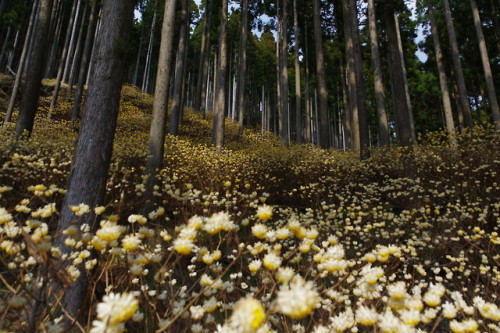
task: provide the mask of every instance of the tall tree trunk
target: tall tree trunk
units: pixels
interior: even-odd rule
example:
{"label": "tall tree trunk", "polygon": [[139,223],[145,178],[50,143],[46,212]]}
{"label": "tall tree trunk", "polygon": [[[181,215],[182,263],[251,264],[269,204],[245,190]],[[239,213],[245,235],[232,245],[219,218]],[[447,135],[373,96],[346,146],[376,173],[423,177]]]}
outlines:
{"label": "tall tree trunk", "polygon": [[65,60],[64,71],[62,79],[63,82],[68,83],[69,72],[70,70],[71,61],[74,55],[74,51],[76,46],[76,32],[79,20],[80,14],[81,2],[80,0],[76,0],[77,5],[77,9],[73,23],[71,29],[71,36],[70,40],[68,53],[66,59],[63,60]]}
{"label": "tall tree trunk", "polygon": [[11,94],[9,103],[4,121],[4,128],[9,121],[10,123],[15,103],[25,65],[25,61],[26,59],[28,46],[33,34],[35,18],[37,11],[39,0],[34,0],[33,4],[27,31],[22,51],[20,58],[17,72]]}
{"label": "tall tree trunk", "polygon": [[380,60],[380,54],[378,42],[378,36],[376,26],[376,22],[374,0],[368,0],[368,13],[370,37],[371,54],[374,71],[374,82],[378,124],[378,140],[379,146],[388,146],[390,143],[390,138],[385,100],[385,93],[383,84]]}
{"label": "tall tree trunk", "polygon": [[[60,61],[56,81],[54,87],[51,101],[49,109],[48,117],[51,118],[54,110],[56,106],[61,84],[63,80],[64,69],[67,62],[67,58],[69,57],[69,51],[71,39],[72,34],[68,31],[65,38],[62,55]],[[72,27],[76,18],[76,14],[79,2],[75,1],[73,4],[72,10],[69,22],[67,27]]]}
{"label": "tall tree trunk", "polygon": [[183,98],[182,98],[184,78],[185,68],[186,68],[185,57],[187,51],[189,19],[188,6],[188,0],[181,0],[182,9],[181,10],[181,24],[178,50],[176,58],[175,67],[174,89],[172,99],[172,109],[170,119],[169,135],[179,135],[179,124],[183,106],[182,102]]}
{"label": "tall tree trunk", "polygon": [[215,87],[214,123],[214,142],[217,152],[221,153],[222,151],[224,135],[224,118],[226,105],[226,89],[227,57],[227,42],[228,0],[222,0],[222,4],[220,20],[221,20],[219,29],[219,43],[218,60]]}
{"label": "tall tree trunk", "polygon": [[315,41],[316,63],[317,80],[319,96],[319,144],[322,148],[326,148],[330,147],[328,113],[328,93],[326,85],[324,53],[322,41],[321,21],[319,0],[313,0],[313,9],[314,31]]}
{"label": "tall tree trunk", "polygon": [[168,99],[172,55],[173,53],[172,47],[173,41],[176,0],[168,0],[165,4],[161,36],[161,41],[153,105],[152,118],[151,122],[148,149],[149,153],[146,165],[145,173],[147,177],[146,188],[146,193],[150,193],[145,209],[151,209],[153,194],[153,188],[157,181],[156,176],[162,165],[164,152]]}
{"label": "tall tree trunk", "polygon": [[293,0],[294,20],[294,53],[295,57],[294,61],[295,73],[295,103],[296,125],[296,140],[297,144],[302,144],[302,107],[301,84],[301,77],[299,59],[299,34],[298,19],[297,4],[297,0]]}
{"label": "tall tree trunk", "polygon": [[363,67],[361,55],[361,49],[359,41],[359,35],[356,0],[350,0],[349,4],[351,16],[351,24],[352,26],[351,30],[353,42],[354,62],[354,68],[356,79],[356,93],[358,113],[358,119],[360,147],[360,159],[366,159],[370,156],[369,148],[370,144],[369,139],[369,128],[365,105],[365,92],[363,78]]}
{"label": "tall tree trunk", "polygon": [[142,87],[142,91],[147,92],[148,92],[149,88],[149,83],[151,67],[152,57],[153,52],[154,32],[155,27],[156,23],[157,7],[157,1],[155,0],[154,12],[152,21],[151,25],[149,42],[146,57],[146,61],[143,78]]}
{"label": "tall tree trunk", "polygon": [[[125,76],[124,67],[124,57],[122,45],[126,45],[132,22],[135,0],[104,0],[102,13],[103,17],[101,30],[96,41],[96,51],[90,79],[90,84],[79,136],[76,146],[65,197],[62,205],[60,218],[57,228],[58,237],[54,243],[66,254],[73,250],[64,245],[65,236],[61,233],[74,221],[74,214],[68,206],[86,203],[92,208],[102,204],[105,192],[116,127],[122,83]],[[83,268],[80,276],[65,292],[61,302],[67,312],[75,319],[79,316],[88,284],[87,272]],[[78,223],[90,225],[94,230],[99,225],[95,221],[95,214],[88,214],[79,218]]]}
{"label": "tall tree trunk", "polygon": [[457,145],[455,134],[455,129],[452,110],[450,97],[445,69],[443,61],[443,55],[439,38],[439,34],[437,28],[434,11],[432,4],[430,0],[428,0],[427,3],[431,29],[436,56],[436,61],[438,69],[440,85],[442,96],[442,100],[443,104],[446,127],[448,132],[450,136],[450,142],[453,147]]}
{"label": "tall tree trunk", "polygon": [[280,30],[280,61],[280,95],[281,99],[280,104],[280,117],[282,121],[282,129],[281,133],[284,145],[289,147],[289,108],[288,97],[289,93],[288,82],[288,64],[287,60],[288,52],[287,25],[287,13],[288,15],[287,4],[288,0],[282,0],[280,20],[281,29]]}
{"label": "tall tree trunk", "polygon": [[471,7],[473,14],[474,24],[478,40],[482,63],[487,87],[489,103],[492,111],[495,129],[500,132],[500,111],[494,83],[493,78],[492,72],[489,60],[488,52],[486,46],[485,39],[483,34],[481,22],[476,2],[475,0],[470,0]]}
{"label": "tall tree trunk", "polygon": [[83,96],[84,84],[86,80],[86,76],[88,69],[89,62],[93,47],[94,37],[96,27],[98,11],[99,11],[98,1],[93,1],[92,5],[91,14],[89,20],[83,53],[82,59],[79,72],[77,85],[71,117],[72,120],[76,120],[80,114],[80,106]]}
{"label": "tall tree trunk", "polygon": [[463,111],[464,117],[464,122],[466,127],[471,127],[473,126],[471,110],[467,95],[467,91],[463,72],[460,58],[458,49],[457,40],[452,18],[451,11],[448,0],[442,0],[443,4],[446,23],[452,55],[453,66],[454,68],[455,77],[457,84],[461,107]]}
{"label": "tall tree trunk", "polygon": [[[20,112],[19,116],[17,120],[15,129],[17,137],[21,137],[26,131],[29,137],[33,129],[35,115],[38,107],[38,103],[44,70],[46,50],[48,35],[48,31],[50,24],[52,10],[53,0],[40,0],[38,16],[34,32],[34,43],[32,53],[28,67],[26,82],[26,87],[22,98]],[[17,75],[21,75],[20,70]]]}
{"label": "tall tree trunk", "polygon": [[78,69],[80,63],[83,50],[82,44],[83,40],[83,34],[86,27],[88,30],[88,25],[89,17],[88,10],[89,6],[85,1],[84,9],[80,26],[77,40],[74,54],[70,68],[68,83],[65,95],[65,100],[68,101],[74,85],[75,81],[75,76]]}
{"label": "tall tree trunk", "polygon": [[239,53],[238,66],[237,95],[237,108],[239,129],[238,130],[238,136],[241,141],[243,136],[243,132],[245,111],[245,95],[247,52],[248,19],[248,0],[242,0],[241,7],[242,14],[240,30]]}
{"label": "tall tree trunk", "polygon": [[403,72],[404,83],[405,95],[407,104],[408,112],[408,117],[410,124],[412,138],[416,143],[416,134],[414,122],[413,112],[409,89],[405,60],[404,59],[404,53],[401,35],[400,32],[400,26],[398,17],[396,13],[394,13],[394,18],[397,38],[398,44],[398,51],[401,59],[401,63]]}
{"label": "tall tree trunk", "polygon": [[356,82],[355,59],[354,48],[352,16],[350,7],[349,0],[343,0],[342,2],[343,6],[344,30],[347,66],[346,67],[348,102],[348,106],[345,112],[350,114],[345,118],[350,120],[350,131],[351,137],[350,141],[354,150],[360,150],[361,146],[360,143],[358,98],[356,88]]}
{"label": "tall tree trunk", "polygon": [[304,34],[305,38],[305,47],[304,51],[305,55],[305,93],[306,119],[306,143],[312,143],[312,124],[311,126],[312,118],[311,116],[312,112],[310,107],[309,74],[309,55],[307,26]]}
{"label": "tall tree trunk", "polygon": [[413,142],[408,106],[404,84],[405,81],[403,67],[399,50],[395,17],[395,10],[390,6],[386,6],[385,9],[386,35],[389,51],[389,59],[391,66],[389,66],[390,72],[393,104],[397,127],[398,140],[401,146],[410,146]]}
{"label": "tall tree trunk", "polygon": [[205,97],[204,90],[206,90],[206,83],[207,79],[208,65],[210,38],[211,9],[213,1],[205,0],[204,24],[201,44],[200,53],[199,70],[197,79],[196,90],[194,97],[194,110],[197,112],[201,112],[201,105],[205,103],[203,100]]}

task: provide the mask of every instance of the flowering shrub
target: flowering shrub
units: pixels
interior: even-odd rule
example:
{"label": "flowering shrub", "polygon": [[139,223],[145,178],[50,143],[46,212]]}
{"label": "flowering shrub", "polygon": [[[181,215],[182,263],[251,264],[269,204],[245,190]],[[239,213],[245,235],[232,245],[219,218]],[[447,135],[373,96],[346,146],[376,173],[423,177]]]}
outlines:
{"label": "flowering shrub", "polygon": [[[500,278],[499,255],[500,178],[499,135],[481,127],[462,133],[456,151],[447,147],[439,133],[427,136],[414,148],[416,175],[408,179],[401,164],[402,150],[375,149],[369,161],[359,161],[354,153],[321,150],[310,146],[283,148],[275,138],[248,131],[244,143],[232,143],[219,155],[210,146],[210,139],[198,133],[210,133],[210,123],[188,112],[181,128],[184,136],[169,137],[159,185],[153,189],[159,205],[149,212],[142,211],[146,188],[143,176],[148,117],[131,99],[124,99],[104,206],[90,207],[84,203],[70,207],[75,216],[73,225],[63,231],[64,245],[72,250],[67,255],[55,244],[57,222],[72,155],[74,134],[65,120],[51,121],[39,117],[31,142],[16,142],[6,132],[0,132],[0,278],[2,282],[0,304],[0,329],[27,331],[32,327],[50,332],[63,332],[64,312],[60,310],[51,285],[55,282],[68,286],[84,273],[89,279],[89,310],[75,328],[93,332],[147,331],[172,332],[495,332],[499,331],[498,286]],[[94,217],[95,225],[80,225],[78,221],[89,214]],[[228,137],[237,136],[237,125],[227,121]]]}

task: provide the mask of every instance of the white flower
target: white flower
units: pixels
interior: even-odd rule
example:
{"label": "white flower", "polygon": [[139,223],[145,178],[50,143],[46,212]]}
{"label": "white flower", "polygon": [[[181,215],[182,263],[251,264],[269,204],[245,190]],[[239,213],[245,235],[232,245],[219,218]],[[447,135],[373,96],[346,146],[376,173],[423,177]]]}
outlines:
{"label": "white flower", "polygon": [[276,304],[278,311],[292,318],[297,319],[303,318],[309,314],[318,306],[320,299],[313,282],[309,281],[307,282],[299,275],[295,275],[290,283],[286,285],[282,285],[279,290],[277,296]]}

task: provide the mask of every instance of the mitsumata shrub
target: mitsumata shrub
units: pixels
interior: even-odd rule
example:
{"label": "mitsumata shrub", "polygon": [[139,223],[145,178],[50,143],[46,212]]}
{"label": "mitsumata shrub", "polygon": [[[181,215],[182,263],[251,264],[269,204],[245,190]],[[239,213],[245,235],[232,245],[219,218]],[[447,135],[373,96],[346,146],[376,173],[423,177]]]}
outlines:
{"label": "mitsumata shrub", "polygon": [[[0,132],[0,319],[0,330],[25,331],[30,327],[49,332],[63,332],[64,313],[51,286],[56,282],[67,286],[84,273],[89,277],[88,313],[84,313],[75,330],[98,332],[402,332],[498,332],[500,328],[499,290],[500,138],[493,130],[479,127],[459,134],[458,147],[452,151],[439,132],[423,137],[413,150],[416,174],[408,179],[402,164],[402,149],[373,149],[371,159],[359,162],[356,152],[342,152],[306,146],[283,147],[271,134],[247,131],[243,142],[229,144],[220,155],[210,146],[210,138],[198,133],[211,133],[208,121],[188,112],[181,126],[181,137],[168,137],[163,167],[153,194],[158,203],[151,211],[144,211],[145,181],[143,177],[146,152],[150,100],[126,86],[104,206],[90,207],[85,203],[70,207],[74,214],[74,223],[62,233],[71,252],[64,255],[54,242],[76,135],[66,120],[47,120],[41,112],[30,142],[17,141],[4,131]],[[228,138],[237,137],[237,124],[227,121]],[[80,225],[79,220],[91,214],[94,225]]]}

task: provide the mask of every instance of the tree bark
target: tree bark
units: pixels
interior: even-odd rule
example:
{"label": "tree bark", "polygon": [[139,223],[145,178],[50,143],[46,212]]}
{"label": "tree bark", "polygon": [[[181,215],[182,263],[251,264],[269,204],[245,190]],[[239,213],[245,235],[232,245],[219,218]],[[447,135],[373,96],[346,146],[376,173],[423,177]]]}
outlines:
{"label": "tree bark", "polygon": [[83,96],[84,84],[86,80],[86,74],[87,74],[90,57],[92,52],[96,27],[98,11],[99,11],[98,1],[93,1],[92,5],[91,14],[89,20],[83,53],[82,60],[80,66],[77,85],[71,117],[72,120],[76,120],[80,115],[80,106]]}
{"label": "tree bark", "polygon": [[219,43],[218,60],[215,84],[215,94],[214,117],[214,142],[217,153],[221,153],[222,151],[224,136],[224,121],[226,102],[226,90],[227,58],[227,42],[228,0],[222,0],[222,3],[219,32]]}
{"label": "tree bark", "polygon": [[487,87],[489,104],[491,108],[494,122],[495,129],[500,132],[500,111],[498,101],[496,94],[495,86],[494,82],[487,49],[483,32],[481,22],[477,5],[475,0],[470,0],[471,7],[473,14],[474,24],[478,40],[482,63]]}
{"label": "tree bark", "polygon": [[242,14],[240,31],[239,52],[238,67],[237,96],[237,108],[239,129],[238,130],[238,136],[240,140],[242,139],[244,126],[245,106],[246,73],[247,53],[247,46],[248,24],[248,0],[242,0],[241,7],[241,16]]}
{"label": "tree bark", "polygon": [[378,36],[376,26],[376,22],[374,0],[368,0],[368,14],[370,37],[371,54],[374,73],[374,80],[378,125],[378,140],[379,146],[388,146],[390,143],[390,135],[388,125],[387,113],[385,101],[385,93],[383,84],[378,41]]}
{"label": "tree bark", "polygon": [[410,146],[413,142],[408,106],[404,84],[405,81],[403,67],[399,50],[394,8],[387,6],[385,8],[386,36],[389,50],[389,59],[391,66],[389,66],[390,72],[392,92],[392,96],[397,128],[398,139],[401,146]]}
{"label": "tree bark", "polygon": [[17,72],[11,94],[9,104],[4,121],[4,128],[9,121],[10,123],[15,103],[25,65],[25,61],[26,59],[28,46],[32,37],[33,31],[33,24],[35,20],[35,16],[37,11],[39,0],[35,0],[33,4],[32,10],[24,43],[22,52],[20,57],[19,64]]}
{"label": "tree bark", "polygon": [[455,77],[457,84],[461,107],[463,111],[464,117],[464,122],[466,127],[471,127],[473,126],[471,110],[467,95],[467,91],[461,62],[459,54],[456,35],[454,27],[453,22],[451,11],[448,0],[442,0],[443,4],[446,23],[452,55],[453,66],[454,68]]}
{"label": "tree bark", "polygon": [[[62,55],[61,57],[56,80],[54,87],[51,101],[49,109],[48,118],[52,118],[52,113],[56,106],[61,84],[63,80],[63,77],[65,65],[69,56],[69,51],[71,40],[72,34],[68,31],[67,31],[64,43]],[[68,27],[72,27],[76,18],[77,7],[79,9],[79,1],[74,1],[68,25]]]}
{"label": "tree bark", "polygon": [[181,25],[179,35],[180,35],[179,40],[178,50],[176,58],[175,67],[174,89],[172,99],[172,109],[170,119],[170,123],[169,134],[175,136],[179,134],[179,125],[183,106],[183,93],[184,77],[186,65],[186,57],[188,38],[189,15],[188,10],[188,0],[181,0],[182,9],[181,10]]}
{"label": "tree bark", "polygon": [[293,0],[294,20],[294,53],[295,57],[294,61],[295,73],[295,104],[296,126],[296,143],[301,145],[302,141],[302,107],[301,84],[301,77],[299,59],[299,34],[298,19],[297,4],[297,0]]}
{"label": "tree bark", "polygon": [[356,93],[358,113],[359,138],[360,142],[360,159],[366,159],[370,156],[369,148],[370,144],[369,139],[369,128],[365,105],[365,93],[363,77],[363,67],[361,55],[361,49],[359,41],[359,35],[356,0],[350,0],[349,3],[350,8],[352,29],[351,30],[353,42],[354,60],[354,68],[356,79]]}
{"label": "tree bark", "polygon": [[207,78],[208,68],[210,37],[211,9],[213,1],[205,0],[204,25],[203,29],[201,47],[200,52],[199,71],[198,75],[197,80],[196,90],[194,98],[194,110],[197,112],[202,112],[201,105],[205,105],[204,100],[206,96],[206,84]]}
{"label": "tree bark", "polygon": [[349,0],[343,0],[342,2],[343,6],[344,30],[346,54],[345,55],[347,59],[346,70],[348,105],[345,112],[350,114],[345,118],[351,121],[349,125],[351,138],[349,140],[351,144],[350,146],[356,150],[360,150],[359,120],[358,116],[359,114],[357,93],[356,90],[356,77],[355,64],[354,45],[353,34],[352,30],[353,26],[351,22],[352,18]]}
{"label": "tree bark", "polygon": [[326,148],[330,147],[328,113],[328,93],[326,85],[324,51],[322,41],[321,21],[319,0],[313,0],[313,9],[314,31],[315,41],[316,63],[317,80],[319,97],[319,144],[322,148]]}
{"label": "tree bark", "polygon": [[[156,176],[162,165],[164,150],[169,88],[171,65],[170,67],[173,52],[172,48],[173,42],[175,12],[176,4],[176,0],[168,0],[165,4],[161,36],[161,41],[157,72],[151,124],[150,131],[148,149],[149,153],[145,173],[147,177],[146,187],[147,189],[146,193],[153,193],[153,188],[156,182]],[[150,195],[149,202],[145,207],[150,208],[153,195]]]}
{"label": "tree bark", "polygon": [[443,55],[439,38],[439,34],[437,28],[434,11],[432,4],[430,0],[428,0],[427,3],[428,8],[428,12],[433,40],[436,56],[436,61],[438,69],[439,78],[445,119],[446,127],[448,132],[450,136],[450,142],[453,147],[457,145],[455,134],[455,128],[453,119],[453,115],[451,105],[451,101],[448,87],[446,74],[444,65],[443,60]]}
{"label": "tree bark", "polygon": [[[58,237],[54,243],[66,254],[73,250],[64,245],[65,236],[61,233],[74,221],[74,214],[68,206],[86,203],[92,208],[102,204],[105,191],[111,157],[119,107],[120,94],[125,72],[123,67],[125,57],[123,47],[127,42],[127,37],[131,27],[135,0],[104,0],[102,13],[103,17],[101,30],[96,41],[96,51],[94,57],[94,63],[90,77],[90,84],[79,136],[77,141],[66,193],[62,206],[60,218],[57,228]],[[88,284],[88,278],[83,268],[82,273],[78,279],[71,287],[67,288],[61,301],[66,310],[73,318],[77,318],[80,313]],[[78,221],[79,224],[89,224],[94,231],[97,226],[94,213],[82,216]]]}
{"label": "tree bark", "polygon": [[288,15],[287,4],[288,0],[282,0],[280,20],[281,29],[280,30],[280,61],[280,100],[280,118],[282,122],[282,126],[281,133],[284,145],[288,147],[290,142],[289,137],[289,108],[288,97],[289,93],[288,80],[288,64],[287,60],[288,52],[287,23],[287,13]]}
{"label": "tree bark", "polygon": [[[15,131],[17,137],[21,137],[26,132],[29,137],[33,129],[35,116],[37,109],[44,69],[48,34],[52,11],[53,0],[40,0],[39,5],[39,10],[35,28],[34,42],[32,51],[32,55],[29,62],[26,82],[26,86],[21,103],[21,107],[19,116],[17,120]],[[18,69],[18,75],[22,74]]]}

